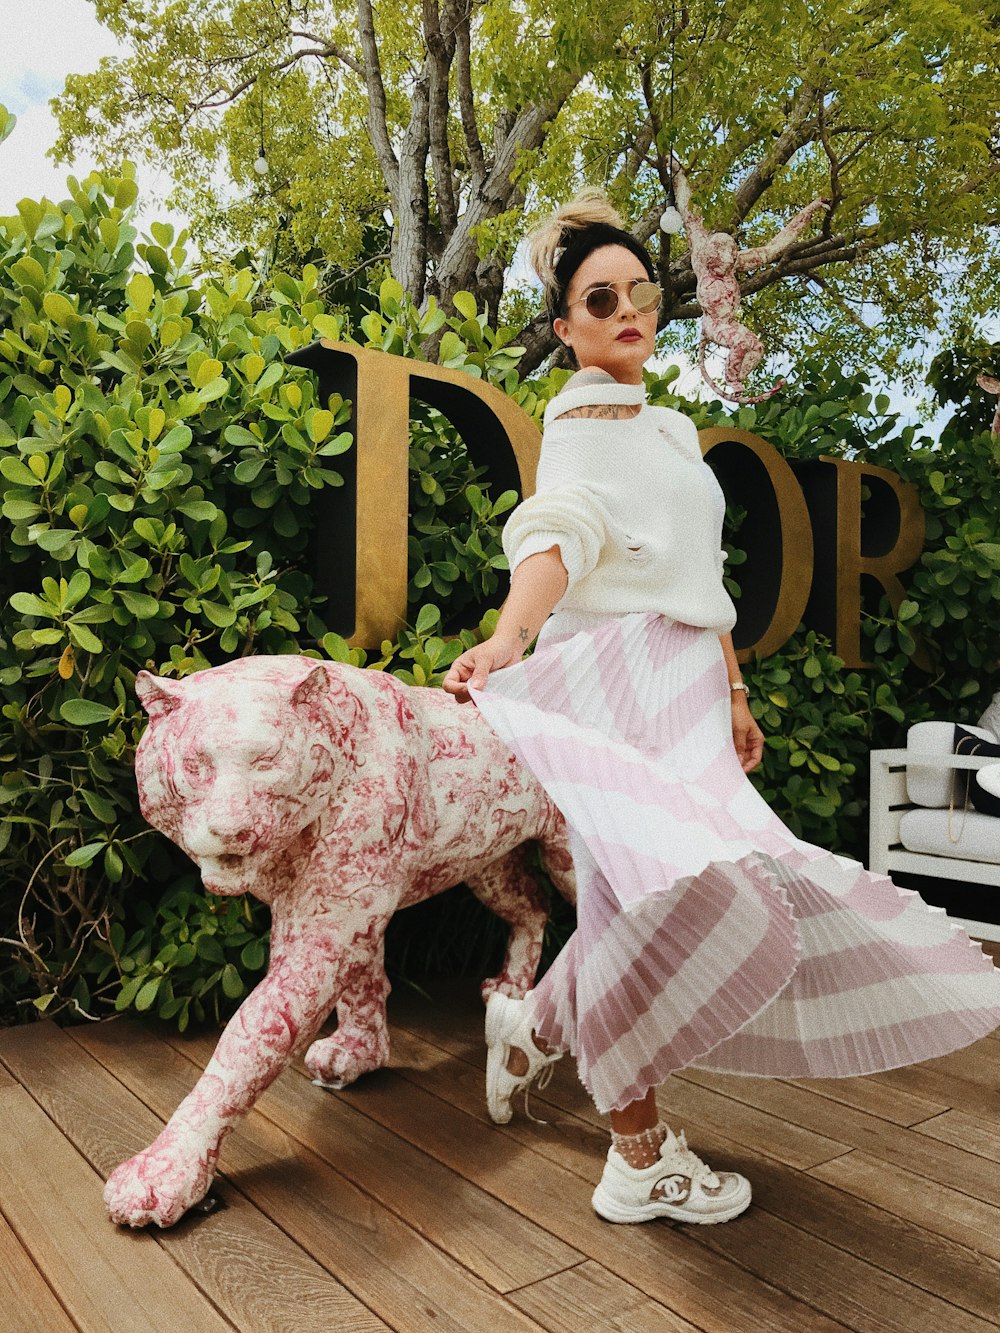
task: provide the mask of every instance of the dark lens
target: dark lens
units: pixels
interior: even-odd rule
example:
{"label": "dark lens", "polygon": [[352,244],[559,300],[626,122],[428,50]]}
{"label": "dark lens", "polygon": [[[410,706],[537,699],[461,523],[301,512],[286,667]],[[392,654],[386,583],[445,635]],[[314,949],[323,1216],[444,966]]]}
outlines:
{"label": "dark lens", "polygon": [[653,311],[659,306],[661,297],[661,290],[657,284],[650,282],[645,281],[636,283],[631,292],[631,300],[635,308],[641,313],[647,313]]}
{"label": "dark lens", "polygon": [[599,319],[605,319],[613,315],[618,305],[618,296],[614,289],[609,287],[601,287],[593,289],[587,296],[586,303],[588,311],[595,317]]}

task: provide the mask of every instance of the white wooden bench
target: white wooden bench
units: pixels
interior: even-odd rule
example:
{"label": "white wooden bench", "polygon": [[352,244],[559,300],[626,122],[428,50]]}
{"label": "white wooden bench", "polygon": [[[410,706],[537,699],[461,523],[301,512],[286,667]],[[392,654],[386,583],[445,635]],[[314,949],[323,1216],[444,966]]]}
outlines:
{"label": "white wooden bench", "polygon": [[[869,870],[891,875],[895,870],[1000,888],[1000,818],[970,808],[963,814],[962,801],[956,801],[952,825],[971,829],[978,847],[987,847],[987,855],[981,853],[976,857],[948,855],[948,836],[935,838],[942,852],[910,850],[901,839],[900,824],[907,812],[926,809],[911,800],[907,787],[907,765],[924,771],[974,769],[997,763],[996,757],[929,753],[908,748],[874,749],[870,754]],[[1000,925],[955,917],[951,918],[976,937],[1000,942]],[[930,819],[936,830],[947,826],[948,809],[929,806],[921,817],[926,828]]]}

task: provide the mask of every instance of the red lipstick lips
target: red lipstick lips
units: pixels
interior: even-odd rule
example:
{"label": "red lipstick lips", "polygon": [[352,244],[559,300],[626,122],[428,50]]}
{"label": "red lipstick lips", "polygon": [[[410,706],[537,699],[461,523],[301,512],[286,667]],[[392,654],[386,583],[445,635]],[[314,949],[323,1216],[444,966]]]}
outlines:
{"label": "red lipstick lips", "polygon": [[633,341],[641,338],[641,335],[637,329],[629,327],[623,330],[615,339],[620,340]]}

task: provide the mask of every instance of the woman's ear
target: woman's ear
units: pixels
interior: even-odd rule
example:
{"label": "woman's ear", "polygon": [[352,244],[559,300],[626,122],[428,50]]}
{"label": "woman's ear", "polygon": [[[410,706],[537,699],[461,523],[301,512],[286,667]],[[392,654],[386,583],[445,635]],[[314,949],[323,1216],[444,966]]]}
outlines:
{"label": "woman's ear", "polygon": [[561,344],[567,347],[572,346],[566,340],[565,336],[568,330],[568,324],[566,320],[558,316],[552,323],[553,332]]}

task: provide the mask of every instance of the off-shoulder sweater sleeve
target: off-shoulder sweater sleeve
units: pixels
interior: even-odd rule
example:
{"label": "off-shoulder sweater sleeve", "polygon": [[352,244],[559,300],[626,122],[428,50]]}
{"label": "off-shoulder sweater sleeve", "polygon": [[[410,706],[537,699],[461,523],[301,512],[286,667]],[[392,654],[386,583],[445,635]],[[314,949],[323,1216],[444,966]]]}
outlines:
{"label": "off-shoulder sweater sleeve", "polygon": [[595,568],[607,535],[606,510],[583,480],[562,480],[543,487],[525,500],[512,512],[502,531],[501,540],[512,573],[526,557],[558,544],[562,561],[567,571],[569,588]]}

